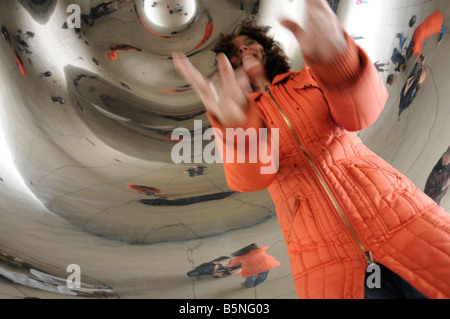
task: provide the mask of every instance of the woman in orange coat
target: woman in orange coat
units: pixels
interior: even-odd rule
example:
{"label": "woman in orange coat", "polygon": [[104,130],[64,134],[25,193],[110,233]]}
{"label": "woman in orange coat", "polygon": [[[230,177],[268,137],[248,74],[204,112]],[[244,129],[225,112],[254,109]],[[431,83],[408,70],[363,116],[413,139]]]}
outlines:
{"label": "woman in orange coat", "polygon": [[448,29],[443,25],[444,18],[442,12],[438,10],[432,14],[425,19],[415,30],[413,36],[410,46],[412,50],[416,56],[416,58],[420,57],[423,47],[423,42],[435,34],[440,33],[438,44],[442,42],[445,35]]}
{"label": "woman in orange coat", "polygon": [[231,259],[227,267],[232,268],[241,265],[241,276],[246,279],[244,283],[244,287],[249,288],[259,285],[267,279],[269,271],[270,270],[280,265],[280,263],[273,257],[266,254],[269,247],[264,247],[260,248],[254,243],[237,251],[232,254],[233,259]]}
{"label": "woman in orange coat", "polygon": [[[215,89],[210,85],[211,81],[200,74],[183,54],[173,54],[176,67],[194,87],[204,102],[211,122],[216,129],[216,141],[222,154],[227,182],[231,189],[242,192],[249,192],[268,189],[274,202],[279,222],[285,239],[298,298],[367,298],[376,297],[415,298],[450,298],[450,216],[402,174],[367,148],[354,132],[364,129],[376,121],[387,100],[387,91],[369,57],[347,34],[326,2],[322,0],[306,0],[308,8],[308,21],[304,29],[288,19],[280,22],[296,36],[308,66],[299,72],[287,72],[284,57],[278,45],[267,34],[268,29],[246,22],[239,32],[223,39],[216,47],[219,74],[215,80]],[[242,138],[249,128],[267,128],[260,137],[270,145],[272,160],[261,159],[251,162],[251,154],[257,146]],[[381,278],[381,287],[366,284],[365,276],[369,269]],[[224,139],[229,129],[233,129],[239,139]],[[247,160],[242,164],[235,159],[243,153]],[[409,287],[396,293],[394,287]],[[393,285],[392,291],[383,292]],[[262,168],[273,168],[263,172]]]}

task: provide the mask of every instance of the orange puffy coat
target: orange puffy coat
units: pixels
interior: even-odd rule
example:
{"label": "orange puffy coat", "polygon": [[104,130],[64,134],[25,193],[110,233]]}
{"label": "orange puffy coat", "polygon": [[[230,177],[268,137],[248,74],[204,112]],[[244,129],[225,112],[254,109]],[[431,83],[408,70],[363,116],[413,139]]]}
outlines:
{"label": "orange puffy coat", "polygon": [[440,32],[442,28],[444,19],[443,14],[438,10],[432,14],[425,19],[415,30],[413,36],[413,52],[419,57],[421,53],[423,48],[423,41],[431,37],[431,36]]}
{"label": "orange puffy coat", "polygon": [[[306,59],[309,66],[298,72],[292,72],[277,76],[265,92],[256,92],[250,95],[246,121],[241,127],[279,129],[279,170],[271,174],[261,174],[261,167],[270,165],[258,158],[256,162],[250,161],[249,144],[245,149],[246,163],[238,162],[238,143],[225,138],[227,130],[210,114],[209,118],[215,129],[216,141],[224,161],[224,167],[228,185],[231,189],[242,192],[249,192],[268,189],[275,205],[277,215],[286,243],[298,298],[364,298],[364,284],[366,269],[371,260],[384,265],[402,277],[428,298],[450,298],[450,216],[402,174],[367,148],[355,133],[375,123],[387,100],[387,91],[381,79],[366,53],[347,35],[348,47],[346,52],[332,63],[320,64]],[[234,161],[226,160],[227,146],[233,149]],[[274,136],[269,134],[268,143],[276,143]]]}
{"label": "orange puffy coat", "polygon": [[232,259],[228,265],[228,267],[235,267],[241,264],[241,276],[244,278],[250,277],[258,274],[263,273],[280,265],[280,263],[272,256],[265,254],[269,247],[263,247],[261,248],[255,249],[246,254]]}

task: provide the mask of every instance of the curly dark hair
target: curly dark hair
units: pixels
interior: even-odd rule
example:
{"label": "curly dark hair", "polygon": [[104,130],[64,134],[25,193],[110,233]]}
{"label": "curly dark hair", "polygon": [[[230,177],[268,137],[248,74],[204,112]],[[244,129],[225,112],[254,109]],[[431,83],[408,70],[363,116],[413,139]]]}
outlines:
{"label": "curly dark hair", "polygon": [[291,65],[289,58],[288,58],[278,42],[274,40],[275,39],[267,34],[271,28],[270,26],[263,26],[257,25],[255,21],[251,19],[246,19],[241,23],[240,28],[231,34],[225,35],[226,34],[221,34],[220,38],[212,50],[215,54],[223,52],[229,59],[236,54],[237,49],[233,45],[232,40],[238,36],[244,35],[258,42],[264,49],[266,61],[266,69],[268,77],[272,81],[276,75],[290,71]]}
{"label": "curly dark hair", "polygon": [[239,250],[232,253],[231,256],[233,257],[237,257],[242,256],[254,250],[260,248],[254,243],[251,244]]}

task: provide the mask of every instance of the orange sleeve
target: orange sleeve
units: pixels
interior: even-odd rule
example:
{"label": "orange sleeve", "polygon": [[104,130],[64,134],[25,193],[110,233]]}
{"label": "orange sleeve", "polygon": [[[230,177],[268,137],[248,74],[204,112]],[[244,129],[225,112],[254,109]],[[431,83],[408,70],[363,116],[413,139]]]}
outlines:
{"label": "orange sleeve", "polygon": [[345,53],[337,57],[332,61],[324,63],[304,57],[306,62],[311,69],[313,76],[319,84],[330,107],[332,116],[336,123],[345,129],[351,131],[358,131],[368,127],[374,123],[378,118],[386,103],[388,96],[387,90],[377,70],[364,50],[357,46],[353,39],[347,34],[345,34],[348,44]]}
{"label": "orange sleeve", "polygon": [[233,260],[232,258],[227,266],[228,267],[230,268],[235,267],[241,265],[240,259],[238,258],[233,258]]}
{"label": "orange sleeve", "polygon": [[[248,102],[248,106],[246,112],[246,121],[237,127],[225,127],[212,115],[208,113],[208,117],[214,129],[216,144],[221,154],[223,160],[225,173],[228,187],[232,190],[240,192],[252,192],[266,189],[274,179],[278,169],[278,157],[273,156],[271,151],[272,141],[271,131],[266,126],[263,117],[260,113],[255,101],[249,95]],[[264,159],[260,155],[260,145],[261,137],[267,131],[267,151],[261,152],[270,155]],[[278,153],[278,143],[275,148]],[[251,135],[255,138],[247,138]],[[250,132],[254,134],[245,135]]]}

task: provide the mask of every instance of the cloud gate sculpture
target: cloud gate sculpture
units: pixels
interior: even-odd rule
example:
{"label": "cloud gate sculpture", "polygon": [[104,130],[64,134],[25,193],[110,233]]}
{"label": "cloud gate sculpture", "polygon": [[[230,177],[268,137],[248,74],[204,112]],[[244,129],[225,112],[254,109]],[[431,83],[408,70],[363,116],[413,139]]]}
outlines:
{"label": "cloud gate sculpture", "polygon": [[[196,0],[115,0],[111,1],[67,0],[0,0],[2,33],[0,41],[0,125],[4,141],[0,187],[0,283],[4,298],[40,297],[49,298],[295,298],[289,263],[273,204],[267,192],[237,193],[228,189],[221,164],[217,161],[209,122],[203,105],[188,83],[175,71],[171,52],[183,51],[206,77],[215,73],[215,56],[211,49],[220,34],[232,31],[244,18],[256,18],[260,23],[272,25],[272,31],[294,61],[294,68],[303,64],[295,39],[275,21],[279,15],[294,15],[301,20],[304,6],[303,1],[226,0],[222,1]],[[404,137],[402,147],[397,136],[407,136],[411,128],[390,120],[390,113],[361,135],[375,149],[422,186],[437,157],[448,145],[448,129],[443,128],[448,111],[431,124],[422,123],[430,134],[422,139],[416,135],[417,151],[412,146],[411,137]],[[261,290],[239,290],[239,269],[226,273],[218,261],[228,258],[231,253],[253,242],[270,247],[269,253],[282,262]],[[198,281],[186,274],[196,269],[203,269],[208,280]],[[80,273],[81,286],[72,287],[65,281]],[[430,87],[423,92],[434,96],[443,86]],[[24,291],[19,293],[9,285],[24,285]],[[381,142],[380,138],[395,140],[389,146]],[[446,131],[447,141],[437,141]],[[439,58],[430,57],[426,63],[431,64]],[[400,87],[400,77],[391,89]],[[410,124],[418,120],[411,115]],[[181,148],[185,153],[177,159]]]}

